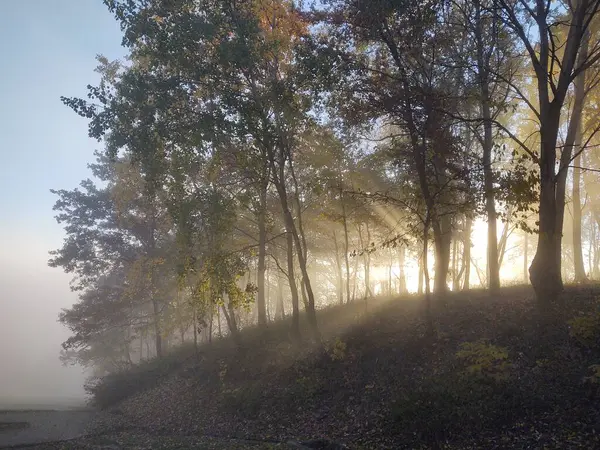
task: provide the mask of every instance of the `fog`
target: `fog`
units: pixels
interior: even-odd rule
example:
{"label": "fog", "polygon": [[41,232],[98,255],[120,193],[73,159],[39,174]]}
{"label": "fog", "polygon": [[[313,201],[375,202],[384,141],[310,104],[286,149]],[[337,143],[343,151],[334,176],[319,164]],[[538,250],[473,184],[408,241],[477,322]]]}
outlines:
{"label": "fog", "polygon": [[77,298],[68,288],[68,276],[59,271],[47,267],[47,243],[35,240],[35,235],[25,234],[18,236],[12,233],[0,236],[0,284],[2,291],[0,298],[0,343],[0,409],[20,407],[56,407],[80,404],[84,399],[82,369],[77,367],[63,367],[59,359],[60,345],[68,335],[67,330],[57,322],[57,315],[61,308],[70,306]]}

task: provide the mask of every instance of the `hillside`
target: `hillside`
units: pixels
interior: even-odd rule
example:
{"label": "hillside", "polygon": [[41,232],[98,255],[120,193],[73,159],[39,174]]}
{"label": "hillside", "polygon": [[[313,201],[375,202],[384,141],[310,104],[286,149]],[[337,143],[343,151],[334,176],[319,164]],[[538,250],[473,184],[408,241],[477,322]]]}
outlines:
{"label": "hillside", "polygon": [[[298,349],[286,342],[285,323],[272,324],[266,337],[248,329],[244,334],[244,350],[236,350],[226,338],[196,355],[189,349],[181,349],[160,363],[148,364],[135,372],[118,376],[98,392],[98,400],[109,403],[122,395],[133,395],[118,404],[108,407],[96,424],[97,430],[134,430],[167,435],[239,438],[271,443],[293,440],[325,439],[354,448],[586,448],[600,447],[600,405],[598,401],[597,378],[591,377],[589,366],[600,362],[598,314],[600,286],[567,287],[562,308],[542,314],[535,307],[532,292],[526,287],[507,288],[494,297],[483,291],[454,294],[435,304],[436,338],[427,337],[422,319],[422,301],[416,297],[379,300],[331,308],[318,314],[325,341],[324,348],[305,346]],[[567,322],[575,317],[589,317],[571,325]]]}

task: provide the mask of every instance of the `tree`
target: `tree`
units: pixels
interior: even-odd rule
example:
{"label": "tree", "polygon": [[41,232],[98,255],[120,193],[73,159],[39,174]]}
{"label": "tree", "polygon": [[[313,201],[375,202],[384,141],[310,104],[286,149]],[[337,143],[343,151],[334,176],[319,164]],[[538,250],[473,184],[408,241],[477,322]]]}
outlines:
{"label": "tree", "polygon": [[[518,2],[496,0],[502,21],[518,36],[529,58],[536,80],[537,90],[535,100],[522,98],[534,112],[539,122],[540,146],[539,153],[522,146],[539,166],[540,193],[538,247],[530,268],[530,279],[540,304],[547,304],[555,300],[562,290],[562,281],[560,267],[562,224],[565,203],[564,190],[556,185],[560,176],[565,177],[572,159],[571,147],[565,147],[561,154],[558,177],[555,169],[558,132],[565,99],[570,85],[580,73],[595,64],[600,57],[600,51],[594,43],[589,47],[595,50],[579,58],[585,34],[598,12],[600,2],[596,0],[582,0],[565,5],[561,3],[523,0]],[[555,21],[559,16],[566,30],[566,37],[561,39]],[[536,28],[535,38],[526,31],[526,24],[532,21]]]}

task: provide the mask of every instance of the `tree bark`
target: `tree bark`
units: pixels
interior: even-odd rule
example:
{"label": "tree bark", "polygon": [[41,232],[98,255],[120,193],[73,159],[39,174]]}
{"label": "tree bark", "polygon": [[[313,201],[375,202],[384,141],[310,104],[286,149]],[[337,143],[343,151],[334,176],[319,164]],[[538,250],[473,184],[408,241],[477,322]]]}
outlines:
{"label": "tree bark", "polygon": [[370,231],[368,223],[365,223],[367,236],[367,246],[366,251],[364,247],[364,242],[361,242],[361,246],[363,247],[364,255],[364,260],[365,282],[365,300],[373,296],[370,283],[370,270],[371,256],[369,251],[370,245]]}
{"label": "tree bark", "polygon": [[291,296],[292,308],[292,324],[291,335],[294,340],[299,341],[301,337],[299,322],[299,296],[294,273],[294,246],[291,231],[287,230],[287,225],[286,227],[287,257],[287,263],[288,273],[287,273]]}
{"label": "tree bark", "polygon": [[[439,222],[433,222],[433,228],[435,251],[435,265],[434,292],[437,294],[445,294],[448,290],[447,279],[449,270],[450,260],[450,247],[451,243],[450,220],[450,216],[446,215],[439,220]],[[424,267],[424,274],[427,270],[427,267]]]}
{"label": "tree bark", "polygon": [[399,252],[399,281],[398,279],[399,288],[398,290],[401,295],[407,293],[407,288],[405,271],[406,245],[400,245]]}
{"label": "tree bark", "polygon": [[[297,212],[298,227],[296,227],[287,198],[287,191],[285,187],[285,182],[279,184],[279,190],[280,200],[283,208],[285,219],[292,231],[295,246],[297,249],[297,256],[302,276],[303,288],[305,288],[308,299],[308,303],[307,316],[313,337],[316,342],[320,342],[321,338],[316,315],[315,302],[315,298],[308,272],[307,263],[308,249],[302,223],[302,214],[298,190],[298,185],[294,170],[291,154],[288,154],[288,161],[291,177],[294,184],[294,198],[296,202]],[[282,165],[280,175],[282,175],[279,179],[283,181],[283,167]]]}
{"label": "tree bark", "polygon": [[556,256],[560,254],[560,238],[561,230],[557,230],[557,202],[555,176],[556,146],[560,117],[560,109],[551,104],[541,110],[542,117],[540,129],[541,140],[540,165],[540,186],[539,229],[537,250],[529,269],[530,280],[535,292],[538,303],[542,306],[546,306],[555,300],[563,289],[559,259]]}
{"label": "tree bark", "polygon": [[221,304],[221,309],[225,318],[232,337],[237,346],[241,346],[241,340],[235,316],[233,309],[230,304],[226,308],[225,304]]}
{"label": "tree bark", "polygon": [[344,282],[342,270],[342,265],[340,256],[339,252],[339,248],[337,239],[337,235],[334,230],[333,237],[335,249],[335,260],[336,266],[337,284],[336,289],[338,300],[338,302],[340,305],[344,303],[344,296],[343,292],[344,288]]}
{"label": "tree bark", "polygon": [[[557,176],[556,197],[557,210],[556,219],[556,230],[558,234],[557,238],[558,242],[556,248],[556,263],[560,269],[562,261],[561,248],[562,250],[562,234],[564,223],[564,215],[566,200],[566,188],[568,173],[574,150],[579,157],[581,148],[581,124],[586,92],[585,87],[585,71],[583,71],[574,79],[574,102],[565,142],[560,161],[560,168]],[[580,234],[581,224],[580,200],[578,197],[579,229],[579,259],[574,258],[574,267],[580,278],[583,272],[583,278],[585,278],[585,272],[581,270],[583,267],[583,262],[581,252],[581,239]],[[578,64],[581,65],[587,59],[589,35],[589,32],[586,32],[582,41],[578,57]],[[578,179],[577,188],[575,185],[575,179],[573,190],[577,189],[579,195],[579,183],[580,173],[578,169]],[[576,228],[574,222],[574,238]],[[577,251],[574,240],[574,250]]]}
{"label": "tree bark", "polygon": [[452,271],[451,269],[452,275],[452,291],[457,291],[459,283],[458,276],[458,258],[457,254],[458,250],[457,245],[457,239],[453,238],[452,241]]}
{"label": "tree bark", "polygon": [[466,220],[464,232],[463,243],[463,247],[464,271],[464,279],[462,289],[465,290],[469,290],[470,288],[471,257],[471,240],[472,220],[469,216]]}
{"label": "tree bark", "polygon": [[[582,219],[581,196],[581,175],[582,153],[580,153],[582,144],[582,120],[580,119],[576,131],[574,145],[575,150],[577,154],[574,160],[573,177],[573,191],[572,195],[573,209],[573,250],[575,283],[587,282],[587,278],[584,265],[582,247]],[[585,93],[585,72],[575,79],[575,96],[583,96]],[[586,40],[586,50],[587,48],[587,38]]]}
{"label": "tree bark", "polygon": [[[574,160],[573,179],[573,193],[572,197],[573,201],[573,241],[575,282],[579,283],[587,281],[583,258],[582,243],[582,214],[580,189],[581,169],[579,169],[581,162],[581,158],[579,154]],[[578,144],[581,145],[581,137]]]}
{"label": "tree bark", "polygon": [[285,310],[283,296],[283,285],[281,277],[281,273],[282,272],[278,271],[277,276],[277,299],[276,304],[275,315],[276,319],[281,320],[285,318]]}
{"label": "tree bark", "polygon": [[491,107],[489,53],[486,53],[486,47],[483,40],[483,25],[481,17],[481,2],[475,1],[475,34],[477,50],[477,65],[480,96],[480,106],[482,115],[484,135],[482,140],[485,206],[488,227],[487,240],[487,256],[488,288],[492,291],[498,290],[500,286],[500,269],[498,261],[497,236],[497,216],[495,204],[494,179],[492,164],[493,138],[492,116]]}
{"label": "tree bark", "polygon": [[258,326],[265,327],[267,323],[266,312],[265,287],[265,278],[266,268],[265,264],[266,256],[266,219],[267,197],[267,191],[266,174],[260,184],[259,201],[259,210],[257,215],[259,240],[258,247],[257,287],[257,304]]}
{"label": "tree bark", "polygon": [[[418,276],[418,286],[417,293],[420,295],[424,294],[423,293],[424,281],[423,283],[424,277],[424,253],[421,253],[421,255],[419,259]],[[424,252],[427,250],[421,250]]]}
{"label": "tree bark", "polygon": [[524,233],[523,254],[523,274],[525,282],[529,281],[528,280],[528,245],[529,247],[528,238],[528,233],[526,232]]}
{"label": "tree bark", "polygon": [[430,286],[429,273],[427,265],[428,249],[429,220],[427,216],[423,229],[423,247],[422,251],[423,259],[423,273],[425,281],[425,316],[427,334],[430,336],[434,336],[434,330],[432,308],[430,290]]}
{"label": "tree bark", "polygon": [[349,238],[347,221],[346,208],[344,198],[343,189],[340,189],[340,198],[342,209],[342,217],[344,232],[344,247],[345,255],[346,281],[346,300],[348,303],[351,301],[350,292],[350,275],[349,252]]}

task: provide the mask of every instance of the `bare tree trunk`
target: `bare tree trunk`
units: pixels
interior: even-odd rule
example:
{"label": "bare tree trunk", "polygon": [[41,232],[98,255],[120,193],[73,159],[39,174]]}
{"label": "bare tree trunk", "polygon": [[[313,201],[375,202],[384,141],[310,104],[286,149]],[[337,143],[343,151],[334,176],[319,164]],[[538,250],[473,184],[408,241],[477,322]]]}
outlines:
{"label": "bare tree trunk", "polygon": [[458,250],[457,239],[453,237],[452,242],[452,271],[451,269],[452,275],[452,291],[456,291],[459,290],[458,267]]}
{"label": "bare tree trunk", "polygon": [[[450,217],[445,214],[438,223],[434,221],[433,228],[435,251],[435,265],[434,292],[437,294],[442,294],[448,291],[447,279],[450,265],[450,243],[451,245]],[[426,266],[424,270],[427,270]]]}
{"label": "bare tree trunk", "polygon": [[193,307],[193,326],[194,346],[196,354],[198,354],[199,349],[198,344],[198,324],[197,311],[195,305]]}
{"label": "bare tree trunk", "polygon": [[240,347],[242,344],[233,307],[233,306],[229,300],[227,309],[224,304],[221,305],[221,309],[225,318],[232,337],[237,346]]}
{"label": "bare tree trunk", "polygon": [[355,301],[357,282],[358,264],[359,262],[357,257],[354,258],[353,278],[352,300],[353,301]]}
{"label": "bare tree trunk", "polygon": [[[308,298],[307,318],[315,341],[320,342],[321,338],[316,315],[315,302],[315,298],[307,268],[307,259],[308,251],[302,223],[302,212],[299,197],[297,180],[295,174],[291,155],[288,155],[288,163],[292,180],[294,184],[294,190],[297,212],[298,227],[297,228],[288,204],[285,182],[279,184],[278,189],[283,209],[285,219],[292,233],[297,251],[297,256],[302,277],[303,285],[306,290],[306,294]],[[283,180],[283,165],[280,174]]]}
{"label": "bare tree trunk", "polygon": [[306,289],[306,285],[304,281],[304,280],[303,276],[299,281],[300,282],[301,290],[301,295],[304,307],[304,310],[307,311],[309,310],[310,306],[308,299],[307,291]]}
{"label": "bare tree trunk", "polygon": [[423,290],[424,288],[423,284],[424,276],[424,256],[423,252],[420,256],[419,260],[418,275],[418,294],[421,295],[423,294]]}
{"label": "bare tree trunk", "polygon": [[269,275],[270,273],[268,264],[266,264],[265,274],[266,284],[266,309],[267,321],[268,323],[272,321],[271,312],[271,308],[272,308],[270,291],[271,289],[270,277]]}
{"label": "bare tree trunk", "polygon": [[406,245],[401,245],[399,249],[399,290],[398,288],[399,294],[406,294],[407,290],[405,270],[406,249]]}
{"label": "bare tree trunk", "polygon": [[545,117],[540,126],[541,143],[540,162],[540,186],[539,229],[537,250],[530,267],[529,271],[531,283],[535,291],[538,302],[541,306],[546,306],[555,300],[563,289],[559,259],[560,249],[560,235],[562,231],[557,229],[557,207],[555,175],[556,149],[557,135],[559,126],[560,110],[551,104],[541,112]]}
{"label": "bare tree trunk", "polygon": [[143,360],[143,345],[144,341],[142,336],[140,333],[139,340],[140,338],[140,342],[139,355],[140,353],[139,360],[140,364]]}
{"label": "bare tree trunk", "polygon": [[591,227],[590,236],[588,250],[588,265],[589,269],[588,276],[591,279],[593,279],[593,260],[592,258],[593,252],[594,246],[593,248],[594,238],[594,223],[590,212],[590,229]]}
{"label": "bare tree trunk", "polygon": [[282,281],[281,272],[278,272],[277,277],[277,296],[275,314],[276,319],[281,320],[285,318],[285,310],[283,298],[283,285]]}
{"label": "bare tree trunk", "polygon": [[391,250],[390,251],[390,261],[388,267],[388,283],[386,295],[391,296],[393,292],[393,287],[392,289],[393,283],[393,254]]}
{"label": "bare tree trunk", "polygon": [[340,189],[340,199],[342,207],[342,217],[344,232],[344,247],[345,255],[346,281],[346,301],[349,302],[351,301],[350,292],[350,275],[349,252],[349,240],[347,220],[346,209],[344,198],[343,189]]}
{"label": "bare tree trunk", "polygon": [[294,249],[293,238],[288,228],[286,235],[287,245],[287,256],[288,280],[291,294],[292,308],[292,324],[291,335],[294,340],[299,341],[301,337],[299,322],[299,296],[294,273]]}
{"label": "bare tree trunk", "polygon": [[343,304],[344,300],[343,296],[344,282],[342,270],[342,265],[340,256],[339,252],[339,248],[337,239],[337,235],[334,230],[333,234],[333,238],[335,247],[335,259],[336,265],[337,283],[336,290],[339,304]]}
{"label": "bare tree trunk", "polygon": [[[491,45],[484,43],[483,35],[483,22],[481,16],[481,6],[480,1],[474,2],[475,10],[475,33],[477,52],[477,61],[478,79],[480,94],[480,105],[483,121],[484,134],[482,143],[484,180],[485,206],[488,226],[487,241],[488,288],[492,291],[498,290],[500,286],[500,270],[497,245],[497,216],[495,203],[494,182],[492,163],[493,138],[490,85],[490,67],[489,52],[486,46]],[[493,40],[498,36],[492,36]]]}
{"label": "bare tree trunk", "polygon": [[[561,251],[562,249],[562,234],[564,223],[564,215],[566,199],[566,186],[568,173],[572,158],[573,150],[579,156],[581,141],[581,124],[586,92],[585,85],[585,71],[583,71],[574,79],[574,102],[564,147],[561,155],[559,172],[556,178],[556,203],[557,207],[556,222],[557,241],[556,250],[556,262],[560,271],[562,259]],[[582,40],[578,58],[578,64],[581,65],[587,59],[589,35],[587,31]],[[574,261],[574,266],[580,265],[574,269],[579,269],[579,275],[581,276],[581,269],[583,265],[582,256],[579,259]],[[579,254],[581,254],[581,245],[579,245]],[[580,199],[578,199],[578,205],[580,205]]]}
{"label": "bare tree trunk", "polygon": [[370,230],[367,222],[366,224],[367,240],[367,249],[364,248],[364,243],[362,240],[362,235],[359,230],[359,234],[361,234],[361,247],[363,248],[364,256],[364,261],[365,283],[365,294],[364,298],[367,299],[373,296],[370,284],[370,266],[371,258],[369,250],[370,246]]}
{"label": "bare tree trunk", "polygon": [[160,323],[160,309],[157,301],[153,297],[152,301],[154,321],[155,344],[157,357],[160,358],[163,356],[162,339],[162,333]]}
{"label": "bare tree trunk", "polygon": [[[208,333],[208,340],[209,344],[212,343],[213,328],[214,318],[214,313],[215,312],[211,311],[209,320]],[[230,330],[233,336],[233,332],[230,327]],[[235,335],[234,338],[235,340]]]}
{"label": "bare tree trunk", "polygon": [[[502,265],[506,252],[507,244],[511,231],[509,219],[503,224],[503,228],[499,243],[497,252],[498,256],[498,268],[501,269]],[[510,217],[512,215],[512,211],[510,208],[507,215]]]}
{"label": "bare tree trunk", "polygon": [[471,240],[472,220],[469,216],[466,220],[464,232],[463,243],[463,252],[464,268],[465,272],[464,275],[464,279],[462,289],[465,290],[469,290],[470,288],[471,257]]}
{"label": "bare tree trunk", "polygon": [[423,247],[422,251],[423,267],[423,272],[425,280],[425,297],[426,319],[426,328],[428,336],[434,336],[434,331],[432,309],[431,301],[429,273],[427,265],[428,243],[429,223],[429,213],[427,213],[427,217],[428,216],[423,228]]}
{"label": "bare tree trunk", "polygon": [[218,334],[220,339],[222,339],[223,335],[222,336],[221,321],[220,311],[217,307],[217,312],[216,310],[217,316]]}
{"label": "bare tree trunk", "polygon": [[266,174],[260,184],[259,201],[259,209],[257,217],[258,223],[258,232],[259,236],[258,251],[257,286],[257,299],[258,327],[265,327],[267,322],[266,319],[265,282],[266,239],[266,222],[267,192],[268,184],[266,181]]}
{"label": "bare tree trunk", "polygon": [[523,247],[524,245],[523,254],[523,274],[525,282],[529,281],[528,280],[528,245],[529,247],[528,238],[528,234],[529,233],[525,232],[524,237],[524,242]]}
{"label": "bare tree trunk", "polygon": [[[573,177],[573,192],[572,196],[573,206],[573,238],[574,274],[576,283],[586,282],[587,278],[584,265],[582,247],[582,215],[580,190],[581,174],[581,155],[577,155],[574,160]],[[578,128],[576,143],[576,149],[580,147],[582,143],[581,134],[581,122]]]}

